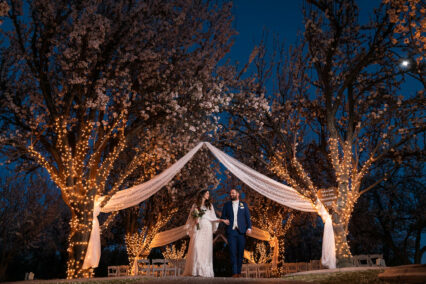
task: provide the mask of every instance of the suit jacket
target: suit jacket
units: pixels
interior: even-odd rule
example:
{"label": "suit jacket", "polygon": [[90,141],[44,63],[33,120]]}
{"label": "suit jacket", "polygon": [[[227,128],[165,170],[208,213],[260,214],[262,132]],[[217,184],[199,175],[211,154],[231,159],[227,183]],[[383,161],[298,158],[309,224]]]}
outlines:
{"label": "suit jacket", "polygon": [[[239,201],[238,207],[237,218],[237,226],[240,233],[246,233],[247,229],[251,229],[252,228],[252,224],[250,218],[250,213],[247,205],[245,202]],[[232,228],[234,220],[234,214],[232,205],[232,201],[229,201],[224,204],[222,211],[221,219],[227,219],[230,221],[230,225],[226,225],[226,233],[229,234],[232,230]]]}

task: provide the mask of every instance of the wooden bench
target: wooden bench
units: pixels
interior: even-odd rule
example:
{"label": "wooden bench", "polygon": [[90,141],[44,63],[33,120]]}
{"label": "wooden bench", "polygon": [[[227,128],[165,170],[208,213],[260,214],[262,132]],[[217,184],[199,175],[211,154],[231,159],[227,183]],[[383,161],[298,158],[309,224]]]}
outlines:
{"label": "wooden bench", "polygon": [[373,254],[369,255],[356,255],[352,257],[352,262],[354,266],[359,267],[365,267],[380,266],[384,267],[386,266],[385,261],[382,254]]}

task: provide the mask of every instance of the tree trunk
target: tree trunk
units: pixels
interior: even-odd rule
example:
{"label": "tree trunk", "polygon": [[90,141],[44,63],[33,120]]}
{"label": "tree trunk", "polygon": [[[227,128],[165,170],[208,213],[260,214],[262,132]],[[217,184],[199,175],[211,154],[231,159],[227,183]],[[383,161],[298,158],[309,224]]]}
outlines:
{"label": "tree trunk", "polygon": [[[6,272],[8,267],[8,265],[15,253],[10,251],[6,251],[6,249],[3,250],[0,261],[0,282],[5,281],[7,280],[6,276]],[[14,252],[14,249],[13,250]]]}
{"label": "tree trunk", "polygon": [[344,267],[353,266],[351,258],[352,258],[349,245],[347,239],[347,235],[348,221],[345,221],[343,217],[343,213],[339,212],[333,212],[332,216],[333,222],[333,228],[335,237],[336,249],[336,267]]}
{"label": "tree trunk", "polygon": [[425,247],[421,247],[421,238],[423,226],[419,226],[419,228],[417,228],[416,233],[415,245],[414,262],[416,264],[420,264],[422,259],[423,254],[426,249]]}
{"label": "tree trunk", "polygon": [[[69,258],[68,260],[67,279],[80,278],[90,278],[93,274],[93,269],[84,269],[82,268],[87,250],[92,227],[93,211],[93,202],[88,201],[85,206],[84,202],[79,202],[79,204],[75,204],[74,210],[72,210],[72,217],[70,223],[71,230],[69,238],[68,253]],[[88,199],[91,197],[86,197],[84,198]]]}

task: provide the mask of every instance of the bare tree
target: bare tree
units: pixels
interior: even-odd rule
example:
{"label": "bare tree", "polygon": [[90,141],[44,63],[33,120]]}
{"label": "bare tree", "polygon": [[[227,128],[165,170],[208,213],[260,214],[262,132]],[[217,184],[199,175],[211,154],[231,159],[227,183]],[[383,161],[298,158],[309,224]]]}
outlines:
{"label": "bare tree", "polygon": [[[304,9],[305,29],[303,36],[296,48],[290,48],[286,57],[282,47],[278,44],[275,49],[277,59],[271,62],[267,47],[262,41],[256,49],[255,72],[240,91],[248,97],[266,98],[269,102],[270,110],[262,112],[264,108],[233,101],[228,132],[223,133],[228,145],[247,154],[245,161],[257,160],[259,169],[273,174],[315,202],[324,188],[335,193],[335,200],[330,208],[336,240],[336,252],[339,266],[350,265],[351,254],[347,239],[349,221],[358,198],[387,178],[388,172],[367,187],[362,182],[373,167],[385,158],[396,160],[414,150],[407,147],[408,143],[417,135],[425,131],[424,117],[420,106],[424,104],[423,92],[400,95],[401,73],[392,40],[394,26],[387,16],[387,6],[380,6],[369,23],[363,24],[358,23],[358,9],[355,1],[307,1]],[[266,85],[269,80],[276,72],[275,89],[271,91]]]}
{"label": "bare tree", "polygon": [[9,263],[18,255],[26,251],[36,248],[41,248],[48,245],[47,243],[52,240],[51,229],[61,221],[65,207],[62,202],[59,191],[44,181],[39,176],[19,177],[12,175],[7,178],[1,178],[0,196],[0,280],[6,280],[6,273]]}
{"label": "bare tree", "polygon": [[[351,237],[351,247],[357,254],[363,254],[368,251],[372,253],[383,253],[386,261],[387,265],[398,265],[414,263],[420,263],[426,250],[426,246],[421,241],[422,235],[426,230],[426,215],[423,209],[426,202],[425,195],[426,191],[423,177],[424,167],[424,160],[413,157],[406,158],[401,161],[400,166],[393,171],[389,179],[378,186],[376,190],[370,192],[360,198],[350,225]],[[394,168],[393,161],[386,160],[384,165],[376,169],[371,177],[366,179],[366,183],[371,184],[375,182],[375,175],[379,175],[388,168]]]}

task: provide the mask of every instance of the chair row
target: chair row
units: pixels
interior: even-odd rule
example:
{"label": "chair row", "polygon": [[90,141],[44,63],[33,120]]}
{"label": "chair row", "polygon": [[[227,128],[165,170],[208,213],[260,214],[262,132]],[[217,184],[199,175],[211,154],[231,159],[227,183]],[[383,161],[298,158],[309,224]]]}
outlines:
{"label": "chair row", "polygon": [[242,267],[241,274],[243,277],[250,278],[266,278],[270,277],[271,274],[272,264],[243,264]]}
{"label": "chair row", "polygon": [[[177,276],[181,275],[184,269],[185,263],[184,259],[177,260],[165,259],[154,259],[151,261],[148,259],[141,259],[137,261],[136,275],[140,275],[161,277],[166,276]],[[108,277],[123,276],[130,275],[130,267],[126,265],[121,265],[119,266],[108,266]]]}
{"label": "chair row", "polygon": [[137,275],[141,275],[161,277],[166,276],[178,276],[182,274],[184,269],[185,263],[185,259],[180,259],[176,260],[172,259],[153,259],[150,263],[150,259],[140,259],[137,263]]}
{"label": "chair row", "polygon": [[[311,260],[308,264],[307,262],[285,263],[283,265],[283,269],[285,274],[292,273],[307,271],[324,269],[325,267],[321,264],[320,260]],[[352,262],[354,266],[359,267],[364,267],[379,266],[386,267],[385,260],[383,259],[383,255],[379,254],[372,254],[370,255],[356,255],[352,257]]]}
{"label": "chair row", "polygon": [[126,265],[121,265],[119,266],[108,266],[108,277],[125,276],[129,274],[129,267]]}
{"label": "chair row", "polygon": [[307,271],[315,270],[319,270],[324,268],[321,263],[320,260],[312,260],[309,262],[301,262],[289,263],[291,262],[284,263],[282,268],[284,274],[300,272]]}

